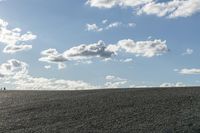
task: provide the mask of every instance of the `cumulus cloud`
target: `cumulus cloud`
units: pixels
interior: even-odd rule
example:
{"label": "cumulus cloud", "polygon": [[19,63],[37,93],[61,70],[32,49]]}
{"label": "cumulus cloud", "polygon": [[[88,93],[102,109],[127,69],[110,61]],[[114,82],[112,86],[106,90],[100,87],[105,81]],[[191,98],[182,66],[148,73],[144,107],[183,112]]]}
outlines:
{"label": "cumulus cloud", "polygon": [[179,5],[176,10],[169,15],[169,18],[184,17],[192,16],[193,14],[198,13],[200,12],[200,1],[198,0],[188,0],[184,1],[180,1],[181,5],[180,3],[180,7]]}
{"label": "cumulus cloud", "polygon": [[179,72],[180,74],[187,75],[199,75],[200,73],[200,69],[193,68],[191,69],[183,68],[185,69],[181,69]]}
{"label": "cumulus cloud", "polygon": [[42,57],[38,60],[40,61],[50,63],[54,63],[58,64],[58,68],[61,69],[65,68],[65,66],[63,63],[63,62],[68,61],[79,61],[77,62],[84,61],[89,61],[89,59],[95,58],[99,58],[103,59],[110,58],[115,54],[113,51],[105,49],[107,48],[104,42],[102,41],[98,41],[97,43],[86,45],[87,44],[82,44],[78,46],[73,47],[67,50],[62,53],[58,53],[56,49],[48,49],[41,52]]}
{"label": "cumulus cloud", "polygon": [[12,60],[8,60],[7,62],[0,65],[0,77],[13,76],[19,75],[23,75],[28,73],[28,68],[27,70],[28,65],[24,62],[14,59],[10,59]]}
{"label": "cumulus cloud", "polygon": [[166,16],[166,15],[170,14],[176,10],[179,5],[180,7],[180,1],[174,0],[173,1],[160,3],[156,3],[155,1],[149,3],[142,7],[137,13],[140,15],[140,14],[144,14],[144,13],[148,15],[156,15],[160,17]]}
{"label": "cumulus cloud", "polygon": [[24,34],[22,34],[22,32],[20,28],[18,28],[10,29],[8,26],[8,22],[4,21],[5,20],[0,19],[0,44],[6,45],[4,49],[3,50],[4,53],[7,53],[12,54],[20,51],[24,51],[32,49],[32,46],[30,45],[24,44],[28,41],[30,41],[36,39],[36,35],[32,34],[31,32],[27,32]]}
{"label": "cumulus cloud", "polygon": [[131,53],[136,55],[137,56],[149,57],[158,56],[163,54],[167,52],[168,50],[166,43],[166,41],[157,40],[151,41],[141,41],[135,42],[134,40],[128,39],[126,40],[122,40],[118,42],[118,44],[119,48],[124,49],[127,53]]}
{"label": "cumulus cloud", "polygon": [[27,75],[19,79],[14,81],[13,83],[16,87],[17,90],[83,90],[96,89],[96,86],[94,86],[90,84],[80,80],[75,81],[71,80],[57,79],[50,79],[42,77],[37,78],[35,77],[29,76],[31,75]]}
{"label": "cumulus cloud", "polygon": [[116,6],[123,7],[130,7],[137,12],[138,15],[144,14],[151,15],[155,15],[161,17],[173,18],[182,17],[187,17],[197,13],[200,12],[200,1],[198,0],[173,0],[164,2],[160,2],[156,0],[87,0],[86,4],[90,5],[91,7],[104,8],[111,8]]}
{"label": "cumulus cloud", "polygon": [[0,77],[1,83],[8,84],[14,88],[11,89],[24,90],[79,90],[96,89],[97,87],[98,86],[94,86],[89,83],[79,80],[74,81],[74,80],[55,79],[51,79],[42,77],[34,77],[28,74],[28,64],[24,62],[14,59],[10,59],[12,60],[8,60],[7,62],[0,65]]}
{"label": "cumulus cloud", "polygon": [[7,45],[3,50],[4,53],[12,54],[18,52],[22,51],[26,51],[32,49],[32,45]]}
{"label": "cumulus cloud", "polygon": [[115,6],[122,6],[124,7],[129,6],[133,7],[145,4],[152,1],[153,0],[87,0],[86,4],[90,5],[91,7],[106,8],[111,8]]}
{"label": "cumulus cloud", "polygon": [[105,86],[107,88],[116,88],[123,87],[123,85],[124,85],[128,82],[127,79],[125,79],[111,75],[109,75],[105,77],[106,81]]}
{"label": "cumulus cloud", "polygon": [[99,41],[96,43],[87,45],[85,44],[80,45],[72,48],[64,52],[64,56],[69,58],[70,59],[74,60],[79,59],[81,59],[93,57],[110,58],[110,57],[115,54],[114,53],[113,51],[109,50],[106,49],[107,46],[106,45],[103,41]]}
{"label": "cumulus cloud", "polygon": [[63,54],[58,53],[56,49],[54,49],[50,48],[50,49],[45,50],[41,52],[41,55],[44,56],[40,58],[39,61],[47,62],[51,63],[55,63],[64,62],[68,60],[68,59],[63,56]]}
{"label": "cumulus cloud", "polygon": [[[102,41],[101,40],[96,43],[90,44],[82,44],[78,46],[73,47],[67,50],[62,53],[60,53],[55,49],[50,48],[41,52],[42,57],[38,59],[40,61],[48,63],[57,63],[59,68],[65,68],[65,66],[63,63],[67,61],[76,61],[77,63],[86,62],[89,64],[91,63],[91,59],[98,58],[99,58],[103,60],[108,60],[115,56],[119,55],[119,53],[125,52],[136,56],[140,56],[150,58],[152,57],[161,55],[167,52],[168,50],[166,43],[166,41],[162,41],[158,39],[157,40],[149,41],[136,41],[129,39],[125,40],[120,40],[118,43],[114,44],[109,44],[107,45]],[[133,60],[131,59],[127,59],[123,62],[130,62]],[[60,65],[63,65],[64,67],[60,67]]]}

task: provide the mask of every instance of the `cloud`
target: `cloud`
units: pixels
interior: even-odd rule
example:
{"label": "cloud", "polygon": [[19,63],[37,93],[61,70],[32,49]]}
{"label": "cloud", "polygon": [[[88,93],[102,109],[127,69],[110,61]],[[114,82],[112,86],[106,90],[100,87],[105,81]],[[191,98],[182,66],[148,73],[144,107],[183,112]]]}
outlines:
{"label": "cloud", "polygon": [[78,46],[73,47],[67,50],[62,53],[58,53],[56,49],[48,49],[41,52],[42,57],[38,60],[40,61],[50,63],[54,63],[58,64],[58,68],[61,69],[65,68],[65,66],[63,63],[63,62],[68,61],[87,62],[91,62],[90,59],[95,58],[99,58],[103,59],[110,58],[115,54],[113,51],[105,49],[107,48],[104,42],[102,41],[98,41],[97,43],[86,45],[87,44],[82,44]]}
{"label": "cloud", "polygon": [[133,62],[133,59],[132,58],[128,58],[126,59],[121,59],[120,62],[128,63]]}
{"label": "cloud", "polygon": [[113,55],[116,54],[112,51],[105,48],[107,48],[106,44],[102,41],[101,40],[96,43],[87,45],[85,44],[84,44],[71,48],[68,50],[64,52],[64,56],[72,60],[77,60],[86,58],[95,57],[105,58],[109,58]]}
{"label": "cloud", "polygon": [[11,89],[22,90],[80,90],[97,89],[98,87],[85,82],[80,80],[75,80],[77,81],[72,80],[56,79],[52,79],[41,77],[34,77],[28,74],[28,64],[24,62],[14,59],[10,59],[12,60],[8,60],[7,62],[0,65],[0,79],[1,83],[5,84],[9,84],[9,86],[14,87]]}
{"label": "cloud", "polygon": [[125,79],[111,75],[106,76],[105,78],[107,82],[105,83],[105,87],[108,88],[117,88],[121,87],[127,83],[128,82],[127,79]]}
{"label": "cloud", "polygon": [[18,52],[22,51],[26,51],[32,49],[32,45],[7,45],[3,50],[4,53],[12,54]]}
{"label": "cloud", "polygon": [[137,25],[136,24],[131,22],[131,23],[126,24],[121,22],[117,22],[116,20],[116,22],[112,22],[108,23],[109,21],[106,19],[101,21],[101,26],[99,26],[96,24],[86,24],[86,31],[99,32],[106,31],[104,30],[109,30],[111,29],[120,27],[133,28]]}
{"label": "cloud", "polygon": [[120,6],[124,7],[128,6],[133,7],[145,4],[152,1],[153,0],[87,0],[86,4],[90,5],[91,7],[106,8],[111,8],[115,6]]}
{"label": "cloud", "polygon": [[92,7],[105,8],[111,8],[116,5],[117,1],[116,3],[116,0],[89,0],[85,3],[88,4]]}
{"label": "cloud", "polygon": [[193,54],[194,50],[189,48],[185,49],[187,50],[181,55],[189,55]]}
{"label": "cloud", "polygon": [[102,24],[106,24],[108,21],[109,20],[106,19],[102,20]]}
{"label": "cloud", "polygon": [[185,84],[181,82],[176,82],[178,83],[164,83],[159,86],[161,87],[185,87],[186,85]]}
{"label": "cloud", "polygon": [[186,1],[180,1],[181,5],[180,3],[180,7],[179,5],[176,10],[169,15],[169,18],[184,17],[192,16],[192,15],[200,12],[200,1],[198,0],[188,0]]}
{"label": "cloud", "polygon": [[121,25],[123,24],[120,22],[114,22],[112,23],[111,23],[104,29],[108,30],[112,28],[116,28],[120,26]]}
{"label": "cloud", "polygon": [[61,69],[59,70],[66,68],[66,65],[63,63],[59,63],[58,65],[58,69]]}
{"label": "cloud", "polygon": [[32,45],[30,45],[24,44],[28,41],[30,41],[36,39],[37,36],[31,33],[32,32],[27,32],[24,34],[22,34],[22,32],[20,28],[9,29],[8,26],[9,25],[8,22],[4,21],[5,20],[0,19],[0,44],[6,45],[4,49],[3,50],[4,53],[8,53],[11,54],[22,51],[26,51],[32,49]]}
{"label": "cloud", "polygon": [[136,55],[137,56],[141,56],[151,58],[149,57],[157,56],[161,55],[167,52],[168,50],[166,43],[166,41],[157,40],[151,41],[141,41],[135,42],[134,40],[128,39],[126,40],[122,40],[118,42],[118,44],[119,48],[124,50],[128,53],[131,53]]}
{"label": "cloud", "polygon": [[128,23],[128,27],[132,27],[132,28],[136,26],[136,24],[134,23]]}
{"label": "cloud", "polygon": [[173,0],[164,2],[160,2],[156,0],[87,0],[86,4],[90,5],[91,7],[104,8],[112,8],[116,6],[123,7],[129,7],[136,11],[138,15],[144,14],[151,15],[155,15],[159,17],[175,18],[180,17],[188,17],[200,12],[200,1],[198,0]]}
{"label": "cloud", "polygon": [[86,24],[86,30],[88,31],[99,32],[103,31],[103,28],[99,28],[96,24]]}
{"label": "cloud", "polygon": [[191,69],[183,68],[185,69],[182,69],[178,71],[180,74],[187,75],[199,75],[200,73],[200,69],[193,68]]}
{"label": "cloud", "polygon": [[[63,63],[67,61],[75,61],[78,63],[85,63],[89,64],[91,63],[91,59],[95,59],[98,58],[102,60],[108,60],[115,56],[119,55],[123,52],[131,54],[137,56],[135,57],[140,56],[150,58],[155,56],[159,56],[167,52],[168,52],[168,47],[167,49],[166,41],[162,41],[158,39],[153,41],[137,41],[139,42],[129,39],[125,40],[120,40],[118,43],[114,44],[109,44],[107,45],[102,41],[101,40],[96,43],[90,44],[82,44],[78,46],[73,47],[67,50],[62,53],[60,53],[55,49],[50,48],[41,52],[42,57],[38,59],[40,61],[48,63],[53,63],[58,64],[58,68],[65,68],[65,66]],[[131,59],[127,59],[123,62],[130,62],[133,60]],[[64,66],[64,67],[60,67],[61,65]]]}
{"label": "cloud", "polygon": [[155,1],[149,3],[144,6],[139,10],[138,10],[137,14],[140,15],[140,14],[155,15],[161,17],[168,15],[174,12],[180,4],[181,2],[178,0],[172,0],[174,1],[160,3],[156,3]]}
{"label": "cloud", "polygon": [[50,49],[45,50],[41,52],[41,55],[44,56],[40,58],[39,61],[47,62],[51,63],[55,63],[64,62],[68,60],[67,58],[63,56],[63,54],[58,53],[56,49],[54,49],[50,48]]}
{"label": "cloud", "polygon": [[57,79],[50,79],[42,77],[37,78],[35,77],[29,76],[31,75],[27,75],[19,79],[15,80],[13,84],[14,84],[17,90],[83,90],[96,89],[97,87],[83,81],[79,80],[75,81],[71,80]]}
{"label": "cloud", "polygon": [[161,17],[165,16],[169,18],[184,17],[192,16],[194,14],[200,12],[200,1],[198,0],[184,0],[186,1],[180,0],[174,0],[172,1],[159,3],[153,2],[147,4],[141,8],[138,12],[138,14],[142,14],[144,13],[150,15],[156,15],[160,17]]}
{"label": "cloud", "polygon": [[13,76],[27,74],[28,72],[28,68],[27,70],[28,65],[24,62],[18,61],[20,60],[12,59],[10,60],[7,61],[7,62],[0,65],[0,77]]}
{"label": "cloud", "polygon": [[47,69],[51,69],[51,65],[45,65],[44,68]]}

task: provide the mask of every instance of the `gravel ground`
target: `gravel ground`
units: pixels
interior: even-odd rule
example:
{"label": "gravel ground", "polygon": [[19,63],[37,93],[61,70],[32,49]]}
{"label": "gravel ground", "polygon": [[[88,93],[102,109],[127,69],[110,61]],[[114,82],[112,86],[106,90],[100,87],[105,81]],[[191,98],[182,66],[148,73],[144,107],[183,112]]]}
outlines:
{"label": "gravel ground", "polygon": [[200,88],[176,88],[134,89],[102,90],[80,91],[4,91],[0,92],[0,133],[200,133]]}

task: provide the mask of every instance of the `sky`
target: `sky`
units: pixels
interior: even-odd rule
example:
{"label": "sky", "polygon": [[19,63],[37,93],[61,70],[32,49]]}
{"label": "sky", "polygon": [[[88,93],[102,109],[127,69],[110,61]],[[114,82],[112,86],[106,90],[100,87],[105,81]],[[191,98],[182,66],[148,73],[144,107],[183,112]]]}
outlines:
{"label": "sky", "polygon": [[9,89],[25,90],[81,90],[107,88],[152,87],[153,86],[161,87],[170,86],[200,86],[200,65],[198,60],[200,57],[200,25],[200,0],[66,0],[30,0],[0,0],[0,82],[1,86],[5,86]]}

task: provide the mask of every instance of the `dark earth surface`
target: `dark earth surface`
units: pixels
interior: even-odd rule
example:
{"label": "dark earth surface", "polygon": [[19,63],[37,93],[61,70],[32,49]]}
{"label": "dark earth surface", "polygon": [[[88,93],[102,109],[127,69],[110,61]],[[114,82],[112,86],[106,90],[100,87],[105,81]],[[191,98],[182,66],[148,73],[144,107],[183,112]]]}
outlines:
{"label": "dark earth surface", "polygon": [[200,88],[178,88],[132,89],[102,90],[80,91],[4,91],[0,92],[0,132],[3,133],[141,133],[196,133],[200,133]]}

